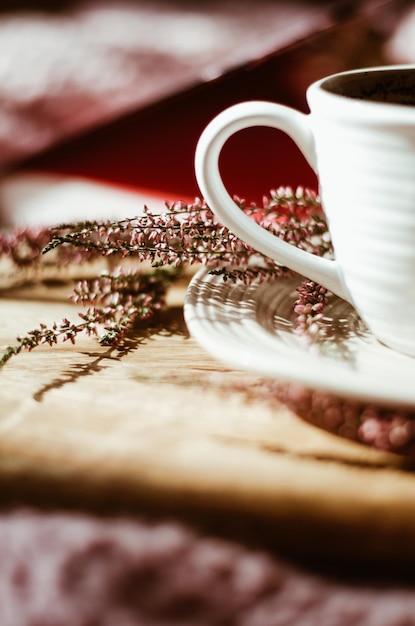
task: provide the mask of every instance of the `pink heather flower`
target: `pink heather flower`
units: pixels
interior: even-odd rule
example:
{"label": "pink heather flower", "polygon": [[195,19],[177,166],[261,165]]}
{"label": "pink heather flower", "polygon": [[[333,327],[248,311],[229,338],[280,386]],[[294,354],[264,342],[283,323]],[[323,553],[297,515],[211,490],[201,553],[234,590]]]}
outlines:
{"label": "pink heather flower", "polygon": [[[78,281],[71,299],[86,309],[79,313],[78,324],[64,319],[48,328],[44,324],[18,337],[16,345],[7,347],[0,361],[0,366],[23,350],[31,350],[42,344],[55,345],[59,340],[75,342],[79,332],[96,335],[101,345],[116,346],[124,342],[137,320],[148,320],[166,306],[166,292],[184,265],[204,264],[224,280],[263,281],[292,275],[291,271],[274,263],[271,259],[259,254],[219,223],[204,201],[196,198],[193,203],[177,202],[167,203],[164,213],[155,215],[146,206],[141,216],[118,221],[86,222],[63,224],[53,228],[22,229],[0,234],[0,256],[11,264],[14,281],[41,279],[43,271],[51,268],[59,272],[63,268],[83,265],[105,257],[132,258],[136,261],[135,271],[120,268],[92,279]],[[262,381],[251,388],[250,393],[259,393],[271,401],[276,398],[286,404],[301,417],[319,427],[334,433],[377,448],[415,457],[415,414],[362,404],[292,384],[284,385]],[[330,258],[333,254],[330,236],[318,196],[314,191],[302,188],[279,187],[263,198],[262,206],[248,205],[244,199],[234,198],[241,210],[280,238],[314,254]],[[293,310],[296,316],[296,332],[308,344],[318,344],[325,341],[324,312],[329,296],[328,290],[307,279],[299,287]],[[141,269],[142,261],[153,265],[148,272]],[[246,387],[241,385],[241,392],[247,393]],[[253,265],[253,256],[259,261]]]}

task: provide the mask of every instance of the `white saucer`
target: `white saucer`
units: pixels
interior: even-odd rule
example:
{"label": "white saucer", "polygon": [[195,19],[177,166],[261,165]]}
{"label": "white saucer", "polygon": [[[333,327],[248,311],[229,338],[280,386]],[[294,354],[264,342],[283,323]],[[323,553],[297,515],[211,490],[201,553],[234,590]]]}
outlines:
{"label": "white saucer", "polygon": [[209,274],[209,269],[202,269],[193,277],[187,293],[184,310],[186,322],[190,333],[206,351],[226,365],[234,369],[244,369],[281,380],[297,382],[308,387],[326,390],[344,396],[372,402],[410,407],[415,406],[415,359],[393,351],[379,343],[368,331],[352,307],[341,299],[333,296],[325,310],[326,317],[323,321],[327,328],[327,339],[321,346],[307,346],[294,330],[295,315],[293,311],[293,304],[297,296],[296,289],[302,279],[298,277],[247,286],[240,282],[224,282],[222,277]]}

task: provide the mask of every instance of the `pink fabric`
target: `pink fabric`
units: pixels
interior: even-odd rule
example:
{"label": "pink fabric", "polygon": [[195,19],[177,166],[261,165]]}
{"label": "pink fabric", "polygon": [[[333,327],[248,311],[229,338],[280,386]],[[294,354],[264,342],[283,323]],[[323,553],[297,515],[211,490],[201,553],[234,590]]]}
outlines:
{"label": "pink fabric", "polygon": [[21,510],[0,516],[0,622],[2,626],[226,626],[410,626],[415,624],[415,587],[411,586],[365,584],[355,585],[294,567],[274,556],[248,548],[238,543],[200,535],[190,528],[175,522],[147,523],[141,520],[106,520],[78,514],[45,514]]}
{"label": "pink fabric", "polygon": [[136,111],[200,84],[210,81],[233,69],[266,55],[329,24],[328,11],[311,3],[294,0],[279,2],[263,0],[188,2],[177,0],[82,0],[67,4],[65,9],[0,12],[0,167],[50,146],[59,140],[112,120],[131,111]]}

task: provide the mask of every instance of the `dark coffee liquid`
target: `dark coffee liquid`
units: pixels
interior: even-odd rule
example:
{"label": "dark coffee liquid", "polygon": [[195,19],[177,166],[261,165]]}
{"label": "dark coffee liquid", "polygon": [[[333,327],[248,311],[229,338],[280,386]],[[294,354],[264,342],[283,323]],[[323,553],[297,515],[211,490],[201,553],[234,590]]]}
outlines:
{"label": "dark coffee liquid", "polygon": [[349,98],[370,101],[411,106],[415,106],[415,69],[404,69],[392,69],[380,71],[364,71],[349,75],[330,78],[323,82],[322,88],[329,92]]}

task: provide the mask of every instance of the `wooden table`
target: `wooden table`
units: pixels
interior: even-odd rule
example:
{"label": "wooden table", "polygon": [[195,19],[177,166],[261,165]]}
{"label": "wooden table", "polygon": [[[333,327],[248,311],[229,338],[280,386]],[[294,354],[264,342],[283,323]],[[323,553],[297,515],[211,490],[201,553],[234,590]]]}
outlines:
{"label": "wooden table", "polygon": [[[208,356],[189,336],[183,319],[182,306],[187,281],[183,281],[170,291],[168,312],[152,325],[136,329],[130,349],[123,354],[99,346],[93,338],[81,337],[74,347],[68,342],[51,349],[47,345],[12,359],[0,373],[0,480],[3,502],[16,501],[26,504],[91,507],[106,511],[123,508],[155,511],[205,520],[235,534],[247,532],[287,551],[341,557],[394,558],[411,562],[415,557],[415,476],[405,468],[405,460],[339,438],[309,425],[275,399],[255,393],[258,376],[230,370]],[[3,293],[1,300],[0,346],[12,345],[16,335],[37,326],[40,321],[50,323],[65,316],[75,320],[76,307],[65,299],[70,288],[37,286]]]}

